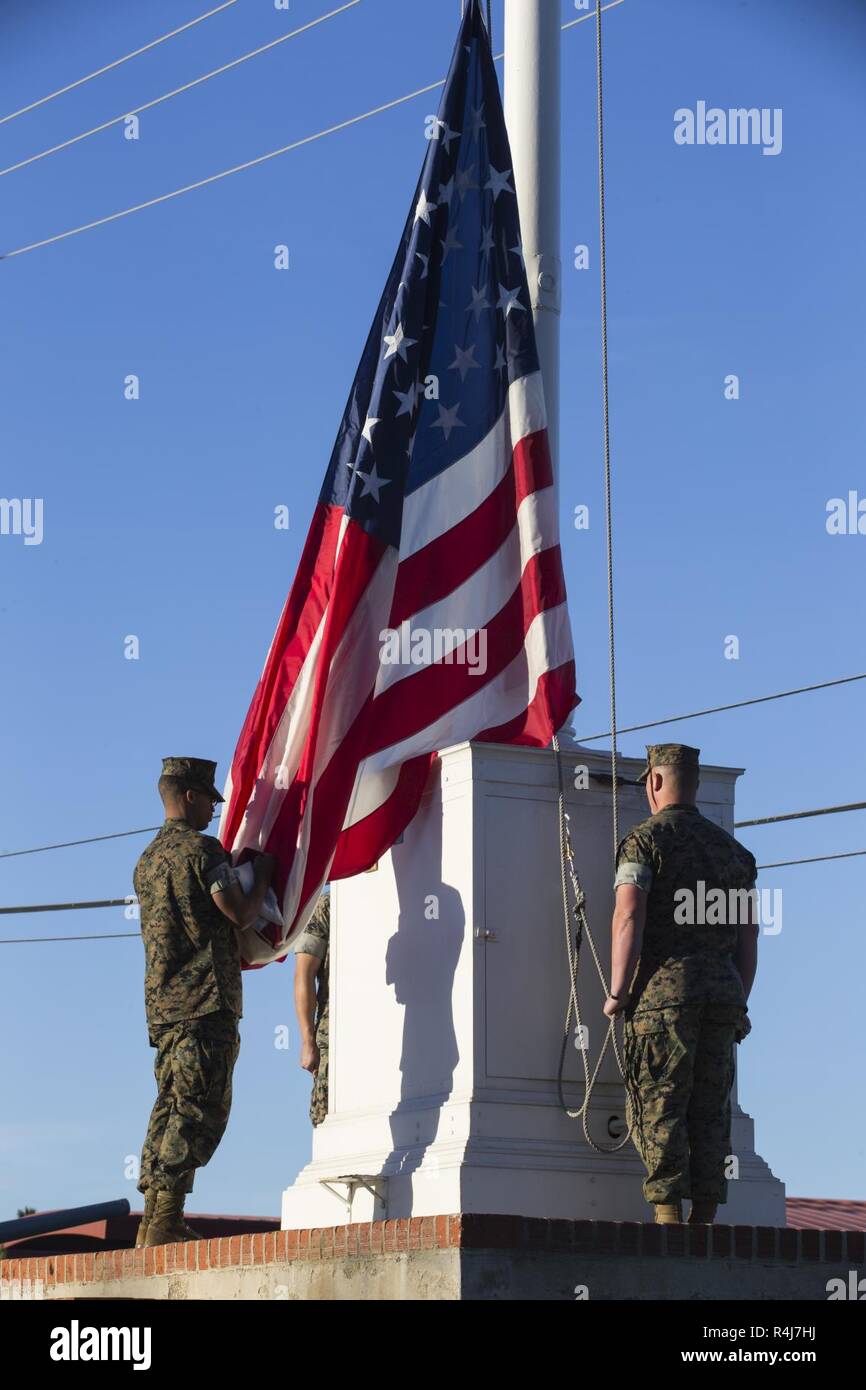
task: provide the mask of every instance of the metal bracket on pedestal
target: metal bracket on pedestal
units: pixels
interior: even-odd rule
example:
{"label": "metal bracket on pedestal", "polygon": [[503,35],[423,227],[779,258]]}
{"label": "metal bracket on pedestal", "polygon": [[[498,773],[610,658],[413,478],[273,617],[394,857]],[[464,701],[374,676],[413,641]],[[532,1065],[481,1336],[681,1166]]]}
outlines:
{"label": "metal bracket on pedestal", "polygon": [[[387,1211],[387,1178],[380,1175],[355,1175],[342,1175],[320,1180],[320,1185],[337,1198],[344,1206],[350,1219],[352,1214],[352,1205],[356,1190],[361,1187],[371,1193],[376,1201]],[[347,1188],[347,1196],[342,1194],[331,1184],[339,1184]]]}

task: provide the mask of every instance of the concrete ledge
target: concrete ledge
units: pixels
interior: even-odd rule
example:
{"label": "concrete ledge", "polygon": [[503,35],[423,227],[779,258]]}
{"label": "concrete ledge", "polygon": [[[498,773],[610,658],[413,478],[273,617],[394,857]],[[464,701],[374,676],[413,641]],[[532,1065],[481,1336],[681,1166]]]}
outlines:
{"label": "concrete ledge", "polygon": [[546,1220],[499,1215],[466,1214],[359,1223],[354,1225],[226,1237],[146,1249],[0,1261],[0,1298],[85,1299],[89,1298],[402,1300],[431,1299],[803,1299],[827,1301],[829,1280],[863,1276],[866,1257],[866,1232],[738,1226],[694,1227],[612,1222]]}

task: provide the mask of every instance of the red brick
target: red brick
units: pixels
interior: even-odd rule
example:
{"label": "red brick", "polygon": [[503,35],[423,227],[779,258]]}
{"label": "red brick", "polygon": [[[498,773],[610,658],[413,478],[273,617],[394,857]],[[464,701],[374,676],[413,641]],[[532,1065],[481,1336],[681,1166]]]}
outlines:
{"label": "red brick", "polygon": [[841,1261],[843,1258],[843,1232],[838,1230],[829,1230],[824,1232],[825,1246],[825,1260]]}
{"label": "red brick", "polygon": [[285,1236],[285,1242],[281,1244],[282,1258],[288,1261],[297,1259],[299,1247],[299,1231],[296,1229],[280,1233]]}
{"label": "red brick", "polygon": [[306,1258],[309,1252],[309,1241],[310,1233],[308,1229],[300,1229],[298,1232],[298,1253],[299,1257]]}
{"label": "red brick", "polygon": [[435,1241],[437,1248],[443,1249],[449,1247],[449,1217],[445,1215],[438,1215],[434,1218],[435,1222]]}
{"label": "red brick", "polygon": [[346,1230],[345,1226],[338,1227],[334,1226],[322,1226],[320,1251],[322,1259],[334,1259],[334,1255],[336,1244],[336,1233],[338,1230]]}
{"label": "red brick", "polygon": [[386,1222],[381,1221],[370,1222],[370,1247],[371,1253],[383,1253],[385,1248],[385,1232]]}
{"label": "red brick", "polygon": [[641,1248],[641,1254],[648,1256],[660,1256],[663,1252],[663,1237],[664,1227],[656,1224],[644,1223],[642,1227]]}
{"label": "red brick", "polygon": [[776,1253],[776,1229],[772,1227],[758,1226],[756,1230],[756,1254],[758,1258],[774,1258]]}
{"label": "red brick", "polygon": [[240,1248],[239,1263],[245,1266],[252,1264],[252,1234],[249,1233],[240,1235]]}
{"label": "red brick", "polygon": [[185,1247],[185,1253],[184,1266],[187,1271],[197,1271],[198,1265],[198,1248],[202,1241],[188,1241]]}
{"label": "red brick", "polygon": [[275,1237],[274,1252],[274,1259],[280,1261],[288,1260],[289,1244],[289,1230],[279,1230],[273,1233]]}
{"label": "red brick", "polygon": [[276,1259],[277,1237],[280,1232],[272,1231],[264,1233],[263,1250],[264,1263],[271,1263]]}
{"label": "red brick", "polygon": [[737,1225],[733,1228],[734,1234],[734,1253],[737,1258],[752,1259],[754,1236],[754,1226]]}
{"label": "red brick", "polygon": [[165,1245],[154,1246],[154,1273],[158,1275],[164,1274],[166,1270],[166,1261],[165,1257],[166,1247]]}
{"label": "red brick", "polygon": [[264,1245],[262,1233],[257,1233],[252,1236],[251,1262],[257,1265],[264,1263]]}
{"label": "red brick", "polygon": [[733,1227],[726,1225],[714,1225],[712,1229],[711,1254],[715,1258],[729,1258],[733,1253]]}
{"label": "red brick", "polygon": [[330,1249],[334,1257],[344,1258],[347,1252],[348,1238],[347,1228],[344,1224],[331,1229]]}
{"label": "red brick", "polygon": [[198,1245],[198,1269],[199,1271],[215,1267],[217,1251],[216,1252],[217,1242],[214,1238],[209,1240],[202,1240]]}
{"label": "red brick", "polygon": [[578,1220],[573,1223],[572,1242],[572,1247],[576,1252],[583,1253],[594,1251],[596,1244],[595,1223],[588,1220]]}
{"label": "red brick", "polygon": [[92,1281],[94,1276],[94,1252],[89,1252],[84,1254],[84,1278],[88,1281]]}
{"label": "red brick", "polygon": [[463,1219],[458,1213],[447,1218],[449,1223],[448,1248],[461,1248],[463,1241]]}
{"label": "red brick", "polygon": [[608,1253],[616,1250],[618,1243],[618,1224],[612,1221],[603,1220],[595,1223],[595,1248],[601,1252]]}
{"label": "red brick", "polygon": [[708,1258],[710,1243],[710,1229],[707,1225],[694,1225],[688,1225],[684,1228],[688,1235],[688,1255],[698,1258]]}
{"label": "red brick", "polygon": [[639,1252],[640,1225],[635,1222],[619,1222],[618,1227],[618,1250],[621,1255],[635,1255]]}
{"label": "red brick", "polygon": [[402,1253],[408,1250],[408,1239],[410,1223],[410,1218],[398,1218],[396,1224],[396,1249]]}
{"label": "red brick", "polygon": [[686,1239],[687,1231],[685,1225],[679,1223],[663,1227],[666,1237],[666,1255],[678,1257],[684,1256],[686,1252]]}
{"label": "red brick", "polygon": [[321,1228],[310,1229],[309,1238],[309,1245],[308,1254],[310,1259],[316,1260],[321,1258],[321,1252],[322,1232]]}
{"label": "red brick", "polygon": [[371,1223],[364,1223],[358,1226],[358,1246],[359,1254],[364,1255],[369,1254],[371,1247]]}
{"label": "red brick", "polygon": [[421,1249],[428,1250],[434,1248],[435,1240],[435,1218],[431,1217],[426,1217],[422,1219],[421,1228]]}
{"label": "red brick", "polygon": [[415,1217],[408,1220],[406,1236],[407,1244],[406,1248],[410,1251],[416,1251],[421,1249],[421,1234],[422,1218]]}
{"label": "red brick", "polygon": [[779,1231],[779,1257],[786,1260],[797,1260],[799,1253],[799,1230],[782,1227]]}
{"label": "red brick", "polygon": [[395,1220],[386,1220],[383,1224],[383,1250],[387,1253],[391,1253],[395,1251],[397,1247],[397,1224]]}
{"label": "red brick", "polygon": [[353,1223],[345,1228],[346,1232],[346,1255],[353,1256],[357,1255],[359,1248],[359,1235],[361,1227],[358,1223]]}

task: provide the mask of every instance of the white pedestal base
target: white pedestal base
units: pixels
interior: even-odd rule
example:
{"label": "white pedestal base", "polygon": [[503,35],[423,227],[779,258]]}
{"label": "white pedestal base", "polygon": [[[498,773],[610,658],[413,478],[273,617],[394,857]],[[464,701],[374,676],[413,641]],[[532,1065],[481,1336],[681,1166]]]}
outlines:
{"label": "white pedestal base", "polygon": [[[417,818],[374,871],[332,885],[330,1113],[313,1134],[313,1158],[282,1196],[282,1228],[302,1228],[376,1219],[475,1212],[573,1219],[651,1220],[641,1189],[644,1170],[631,1142],[614,1154],[596,1154],[558,1104],[556,1078],[568,992],[567,960],[561,907],[554,754],[547,750],[463,744],[443,753]],[[610,797],[606,754],[571,746],[562,753],[573,844],[596,943],[607,971],[612,900]],[[752,1121],[735,1104],[731,1146],[739,1168],[718,1219],[729,1223],[785,1225],[784,1188],[754,1150]],[[589,1131],[604,1146],[622,1133],[624,1091],[610,1050],[593,1093]],[[605,1032],[600,985],[587,946],[583,948],[579,994],[592,1067]],[[731,829],[736,770],[704,768],[700,809]],[[570,1037],[566,1065],[566,1101],[575,1109],[583,1096],[582,1064]],[[640,786],[619,790],[622,830],[648,814]],[[586,789],[572,790],[579,767],[589,770]],[[623,774],[635,778],[642,764],[624,759]]]}

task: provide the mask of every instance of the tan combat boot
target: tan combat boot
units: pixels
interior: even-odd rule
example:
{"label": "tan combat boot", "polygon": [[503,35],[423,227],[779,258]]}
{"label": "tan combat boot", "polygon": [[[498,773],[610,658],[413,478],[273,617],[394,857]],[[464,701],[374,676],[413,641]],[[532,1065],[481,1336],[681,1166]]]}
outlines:
{"label": "tan combat boot", "polygon": [[164,1244],[199,1240],[204,1238],[185,1223],[183,1216],[185,1194],[165,1191],[159,1191],[157,1195],[154,1213],[147,1228],[144,1243],[146,1248]]}
{"label": "tan combat boot", "polygon": [[682,1224],[682,1208],[681,1201],[677,1200],[676,1202],[670,1203],[655,1203],[655,1224]]}
{"label": "tan combat boot", "polygon": [[145,1194],[145,1200],[144,1213],[139,1224],[135,1242],[135,1248],[142,1248],[145,1244],[145,1238],[148,1226],[153,1216],[156,1204],[157,1192],[152,1189],[148,1189]]}
{"label": "tan combat boot", "polygon": [[710,1199],[694,1199],[687,1224],[704,1224],[713,1225],[718,1203]]}

